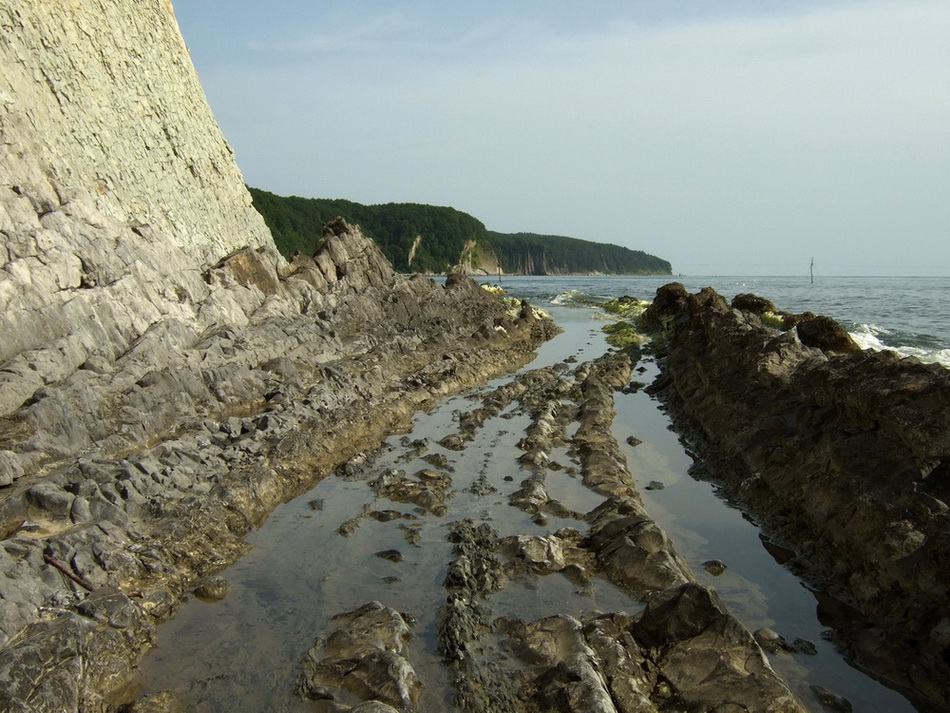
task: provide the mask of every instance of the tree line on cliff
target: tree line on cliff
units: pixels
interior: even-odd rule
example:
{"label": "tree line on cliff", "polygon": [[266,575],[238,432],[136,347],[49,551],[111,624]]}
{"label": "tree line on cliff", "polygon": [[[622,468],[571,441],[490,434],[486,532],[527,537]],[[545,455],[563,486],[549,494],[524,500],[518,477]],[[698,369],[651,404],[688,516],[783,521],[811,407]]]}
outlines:
{"label": "tree line on cliff", "polygon": [[487,230],[479,220],[454,208],[411,203],[394,203],[366,205],[347,200],[280,196],[260,189],[249,187],[254,204],[272,233],[278,249],[288,260],[296,252],[311,254],[326,222],[338,216],[358,225],[377,243],[398,272],[442,273],[464,260],[470,262],[469,267],[493,273],[500,267],[507,274],[531,274],[536,275],[582,273],[625,274],[672,274],[670,262],[638,250],[569,237],[523,233],[507,234]]}

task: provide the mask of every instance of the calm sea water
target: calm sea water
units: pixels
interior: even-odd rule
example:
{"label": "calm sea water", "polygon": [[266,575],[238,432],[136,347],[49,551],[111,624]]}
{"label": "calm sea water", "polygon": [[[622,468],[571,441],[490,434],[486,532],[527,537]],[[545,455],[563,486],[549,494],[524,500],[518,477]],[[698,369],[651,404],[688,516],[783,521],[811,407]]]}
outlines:
{"label": "calm sea water", "polygon": [[[816,277],[813,283],[806,277],[602,276],[502,276],[501,285],[512,294],[542,306],[556,299],[558,304],[589,305],[624,294],[651,301],[657,288],[671,281],[681,282],[691,293],[709,285],[729,299],[737,294],[751,292],[771,300],[780,309],[791,312],[809,311],[833,317],[845,326],[864,348],[892,349],[906,356],[914,355],[925,361],[938,362],[950,368],[950,277]],[[497,278],[482,280],[497,282]]]}

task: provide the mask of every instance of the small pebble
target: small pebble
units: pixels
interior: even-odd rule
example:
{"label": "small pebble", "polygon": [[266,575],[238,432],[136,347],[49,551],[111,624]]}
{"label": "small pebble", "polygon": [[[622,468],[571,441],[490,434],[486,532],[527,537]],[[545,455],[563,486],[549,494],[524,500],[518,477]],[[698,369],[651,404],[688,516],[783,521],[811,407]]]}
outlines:
{"label": "small pebble", "polygon": [[852,713],[853,709],[852,704],[845,698],[819,685],[812,685],[811,689],[819,701],[825,708],[836,713]]}
{"label": "small pebble", "polygon": [[225,597],[231,586],[230,582],[219,576],[212,576],[199,583],[194,592],[195,596],[202,601],[211,602],[219,601]]}

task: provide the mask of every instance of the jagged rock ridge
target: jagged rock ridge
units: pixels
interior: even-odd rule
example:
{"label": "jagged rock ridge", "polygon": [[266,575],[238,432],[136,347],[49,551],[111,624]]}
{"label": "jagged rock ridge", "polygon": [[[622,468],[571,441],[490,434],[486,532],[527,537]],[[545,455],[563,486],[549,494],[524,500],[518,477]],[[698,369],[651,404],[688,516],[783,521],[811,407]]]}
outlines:
{"label": "jagged rock ridge", "polygon": [[833,320],[810,315],[785,332],[768,327],[758,315],[766,308],[740,296],[731,305],[709,287],[692,296],[677,282],[661,288],[645,317],[664,331],[662,377],[655,386],[707,459],[696,471],[722,483],[730,495],[752,511],[772,538],[795,553],[790,564],[822,589],[854,608],[851,617],[837,624],[839,638],[861,665],[928,698],[923,705],[944,709],[949,705],[950,606],[944,585],[950,578],[950,486],[950,370],[890,352],[862,352]]}

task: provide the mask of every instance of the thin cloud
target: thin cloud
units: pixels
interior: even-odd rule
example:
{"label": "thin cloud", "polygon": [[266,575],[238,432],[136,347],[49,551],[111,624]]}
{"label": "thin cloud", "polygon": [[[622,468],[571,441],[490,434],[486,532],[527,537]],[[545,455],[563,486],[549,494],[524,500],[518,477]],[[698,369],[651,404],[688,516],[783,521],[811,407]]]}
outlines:
{"label": "thin cloud", "polygon": [[274,41],[253,39],[248,42],[248,47],[255,51],[285,53],[300,55],[365,52],[396,44],[413,45],[421,24],[399,13],[388,13],[373,17],[369,21],[341,28],[331,32],[316,32],[307,34],[297,39]]}
{"label": "thin cloud", "polygon": [[748,255],[771,253],[761,264],[779,263],[789,246],[821,255],[824,263],[870,269],[854,256],[873,253],[874,264],[917,265],[921,254],[950,273],[949,143],[945,128],[950,122],[950,6],[943,1],[818,4],[805,11],[653,22],[611,18],[577,27],[544,19],[485,18],[448,29],[427,16],[392,15],[288,42],[286,51],[295,61],[276,67],[244,65],[205,77],[212,103],[250,183],[278,192],[351,198],[362,202],[411,201],[450,205],[475,214],[492,229],[567,234],[642,248],[680,264],[749,264]]}

